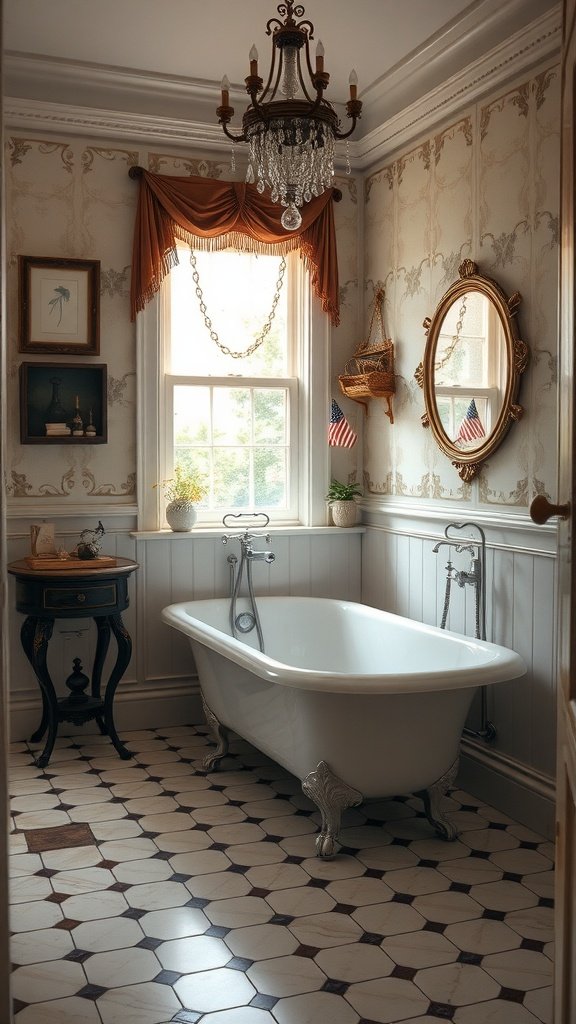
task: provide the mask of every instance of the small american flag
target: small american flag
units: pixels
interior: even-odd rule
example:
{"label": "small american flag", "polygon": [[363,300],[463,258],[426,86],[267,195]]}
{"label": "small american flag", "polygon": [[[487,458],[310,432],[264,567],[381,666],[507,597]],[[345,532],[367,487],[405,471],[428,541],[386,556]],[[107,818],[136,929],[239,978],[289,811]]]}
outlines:
{"label": "small american flag", "polygon": [[351,447],[357,442],[357,435],[351,427],[337,403],[332,399],[331,404],[331,408],[329,430],[329,446]]}
{"label": "small american flag", "polygon": [[455,443],[462,442],[468,442],[485,437],[485,433],[484,428],[478,413],[474,398],[473,398],[470,403],[465,416],[460,425],[455,441]]}

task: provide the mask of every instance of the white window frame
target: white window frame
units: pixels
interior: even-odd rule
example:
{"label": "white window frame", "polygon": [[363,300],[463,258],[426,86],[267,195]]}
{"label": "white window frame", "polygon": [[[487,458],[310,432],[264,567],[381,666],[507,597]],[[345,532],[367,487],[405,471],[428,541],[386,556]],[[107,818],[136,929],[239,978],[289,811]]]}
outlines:
{"label": "white window frame", "polygon": [[[329,481],[330,458],[327,437],[329,397],[329,369],[330,323],[309,283],[309,276],[301,259],[295,254],[292,320],[296,327],[300,373],[298,389],[298,435],[296,441],[295,472],[298,500],[292,518],[284,521],[285,526],[324,526],[327,522],[325,496]],[[166,471],[171,464],[167,452],[167,409],[165,381],[165,344],[169,288],[166,279],[159,292],[138,315],[136,328],[138,388],[137,432],[138,438],[137,466],[138,532],[153,532],[165,530],[164,505],[161,489],[153,486],[169,475]],[[214,520],[205,526],[221,527],[221,522]],[[242,378],[238,383],[249,383],[252,378]],[[211,378],[212,383],[220,378]]]}

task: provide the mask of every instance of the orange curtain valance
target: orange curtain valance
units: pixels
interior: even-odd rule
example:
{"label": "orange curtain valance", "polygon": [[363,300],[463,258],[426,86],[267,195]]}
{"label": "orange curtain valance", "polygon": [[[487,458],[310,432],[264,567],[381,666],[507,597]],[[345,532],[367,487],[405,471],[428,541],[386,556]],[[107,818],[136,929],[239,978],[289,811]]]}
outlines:
{"label": "orange curtain valance", "polygon": [[130,175],[141,179],[134,236],[131,290],[131,314],[133,320],[158,290],[164,277],[177,262],[176,242],[183,241],[198,249],[222,249],[230,246],[244,250],[280,254],[298,250],[311,274],[312,285],[332,323],[339,324],[338,268],[331,188],[302,207],[302,225],[297,232],[285,232],[280,223],[280,208],[266,195],[260,195],[254,185],[197,177],[183,177],[153,174],[141,168],[131,168]]}

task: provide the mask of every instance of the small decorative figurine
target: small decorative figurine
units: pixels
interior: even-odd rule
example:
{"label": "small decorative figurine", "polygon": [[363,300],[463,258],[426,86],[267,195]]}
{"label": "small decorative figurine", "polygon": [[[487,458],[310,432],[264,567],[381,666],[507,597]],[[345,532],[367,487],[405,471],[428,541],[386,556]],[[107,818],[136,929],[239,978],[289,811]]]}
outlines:
{"label": "small decorative figurine", "polygon": [[84,560],[89,560],[97,558],[99,554],[101,546],[101,539],[105,532],[104,528],[100,520],[97,526],[94,530],[87,529],[82,531],[76,553],[78,558]]}

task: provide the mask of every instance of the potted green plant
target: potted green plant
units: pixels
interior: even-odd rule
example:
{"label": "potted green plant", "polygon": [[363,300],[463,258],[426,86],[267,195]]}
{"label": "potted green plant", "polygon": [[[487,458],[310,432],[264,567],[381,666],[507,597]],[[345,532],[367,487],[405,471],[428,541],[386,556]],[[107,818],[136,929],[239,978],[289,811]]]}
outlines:
{"label": "potted green plant", "polygon": [[202,500],[206,493],[206,487],[197,474],[193,471],[177,465],[174,472],[174,476],[155,485],[161,487],[167,502],[166,511],[166,518],[169,525],[174,532],[189,532],[193,527],[197,519],[196,504]]}
{"label": "potted green plant", "polygon": [[355,525],[357,516],[357,506],[354,499],[362,493],[358,483],[345,484],[335,479],[332,479],[326,498],[331,509],[333,523],[337,526],[346,527]]}

